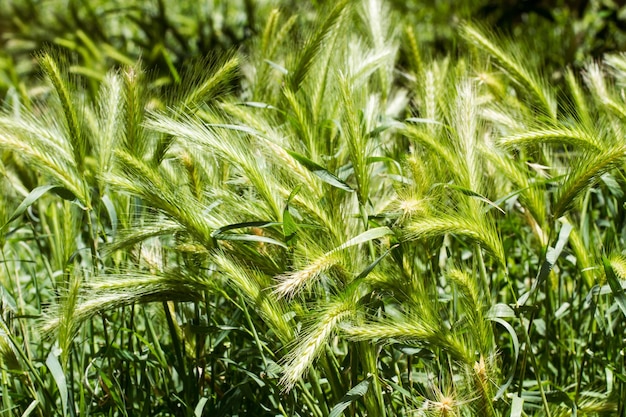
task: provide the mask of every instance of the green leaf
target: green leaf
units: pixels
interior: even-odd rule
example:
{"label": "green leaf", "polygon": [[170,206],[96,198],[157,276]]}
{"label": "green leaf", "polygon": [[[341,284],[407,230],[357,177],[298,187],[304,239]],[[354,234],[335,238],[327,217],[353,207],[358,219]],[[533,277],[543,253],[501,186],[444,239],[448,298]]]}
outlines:
{"label": "green leaf", "polygon": [[215,128],[220,128],[247,133],[254,136],[259,136],[260,132],[252,128],[245,126],[241,125],[227,124],[208,124],[205,126]]}
{"label": "green leaf", "polygon": [[560,230],[557,242],[554,247],[548,247],[546,257],[530,290],[521,296],[518,300],[518,306],[523,306],[528,300],[530,296],[547,277],[553,268],[565,245],[568,242],[569,236],[573,228],[572,224],[564,223]]}
{"label": "green leaf", "polygon": [[251,234],[216,234],[212,237],[217,240],[241,241],[252,242],[265,243],[277,245],[287,249],[287,246],[283,243],[277,240],[268,237]]}
{"label": "green leaf", "polygon": [[298,226],[292,216],[289,210],[289,205],[292,200],[295,196],[301,189],[301,185],[298,185],[290,194],[283,210],[283,233],[287,241],[290,241],[294,236],[298,229]]}
{"label": "green leaf", "polygon": [[410,117],[412,118],[407,118],[406,121],[409,122],[419,124],[429,124],[444,125],[440,122],[432,119]]}
{"label": "green leaf", "polygon": [[55,345],[50,352],[46,360],[46,365],[50,371],[58,388],[63,410],[63,415],[66,416],[68,409],[68,389],[65,375],[59,360],[60,350],[56,344]]}
{"label": "green leaf", "polygon": [[281,110],[274,106],[266,103],[260,102],[248,101],[246,102],[242,102],[241,105],[242,105],[255,108],[267,109],[276,110],[282,113],[283,113]]}
{"label": "green leaf", "polygon": [[22,415],[22,417],[26,417],[30,416],[32,412],[36,409],[39,404],[39,401],[36,399],[34,399],[27,408]]}
{"label": "green leaf", "polygon": [[624,193],[620,185],[617,181],[614,176],[609,173],[605,173],[600,177],[611,193],[616,197],[620,199],[624,197]]}
{"label": "green leaf", "polygon": [[608,282],[616,302],[625,316],[626,314],[626,294],[614,272],[609,260],[604,256],[603,262],[607,280]]}
{"label": "green leaf", "polygon": [[112,201],[108,195],[103,195],[102,201],[104,205],[108,215],[111,222],[111,231],[112,237],[115,237],[117,232],[118,222],[117,212],[114,205]]}
{"label": "green leaf", "polygon": [[569,236],[573,228],[571,224],[565,223],[561,228],[557,242],[554,248],[548,248],[546,256],[546,261],[550,263],[551,268],[553,267],[565,246],[569,238]]}
{"label": "green leaf", "polygon": [[512,307],[507,304],[497,303],[490,308],[487,314],[487,318],[511,318],[516,317],[515,311]]}
{"label": "green leaf", "polygon": [[558,404],[563,403],[571,409],[571,417],[577,417],[577,407],[573,400],[564,392],[560,390],[554,390],[546,392],[546,399],[549,403]]}
{"label": "green leaf", "polygon": [[269,221],[253,221],[251,222],[245,222],[232,224],[225,226],[219,228],[212,232],[211,236],[215,237],[222,234],[227,231],[232,230],[251,227],[262,228],[278,225],[281,223]]}
{"label": "green leaf", "polygon": [[289,72],[285,67],[278,64],[272,61],[265,59],[264,62],[265,62],[273,68],[281,73],[286,75],[290,73]]}
{"label": "green leaf", "polygon": [[272,244],[287,248],[285,244],[279,241],[269,237],[252,234],[226,233],[225,232],[232,230],[251,227],[262,228],[278,225],[282,224],[281,223],[269,221],[253,221],[251,222],[247,222],[237,223],[221,227],[222,228],[217,229],[211,233],[211,237],[216,240],[244,241],[249,242],[265,243]]}
{"label": "green leaf", "polygon": [[208,401],[208,397],[202,397],[198,402],[194,410],[194,416],[197,417],[202,417],[203,413],[203,410],[206,405]]}
{"label": "green leaf", "polygon": [[298,229],[297,225],[293,218],[293,217],[289,211],[288,206],[283,210],[283,233],[287,241],[291,240],[295,234]]}
{"label": "green leaf", "polygon": [[501,208],[494,202],[490,200],[486,197],[474,191],[464,187],[452,184],[443,184],[444,187],[458,191],[468,196],[476,198],[495,208],[503,214],[506,212]]}
{"label": "green leaf", "polygon": [[292,151],[287,150],[288,154],[290,155],[310,171],[317,176],[323,181],[337,188],[350,192],[354,192],[354,190],[347,184],[329,171],[325,168],[306,157],[305,156]]}
{"label": "green leaf", "polygon": [[362,397],[367,393],[372,378],[371,376],[366,379],[358,384],[348,391],[344,397],[335,405],[328,416],[329,417],[339,417],[348,406],[355,401]]}
{"label": "green leaf", "polygon": [[384,227],[380,227],[368,230],[349,240],[344,243],[336,248],[332,252],[340,251],[347,248],[353,246],[373,240],[389,235],[393,235],[393,231],[387,227],[382,226]]}
{"label": "green leaf", "polygon": [[522,417],[524,399],[523,398],[516,395],[514,395],[512,401],[510,417]]}
{"label": "green leaf", "polygon": [[44,194],[48,191],[59,187],[55,185],[44,185],[35,188],[30,192],[17,208],[6,223],[0,228],[0,231],[4,230],[10,223],[18,218]]}
{"label": "green leaf", "polygon": [[364,278],[375,268],[378,263],[388,255],[391,251],[399,246],[399,244],[395,244],[376,259],[363,270],[354,280],[358,280]]}
{"label": "green leaf", "polygon": [[496,400],[503,396],[510,385],[513,381],[516,371],[516,367],[519,356],[520,347],[519,340],[515,331],[513,327],[507,322],[500,318],[494,317],[489,319],[490,320],[503,326],[510,335],[513,345],[514,355],[508,377],[504,384],[501,385],[496,394],[494,399]]}

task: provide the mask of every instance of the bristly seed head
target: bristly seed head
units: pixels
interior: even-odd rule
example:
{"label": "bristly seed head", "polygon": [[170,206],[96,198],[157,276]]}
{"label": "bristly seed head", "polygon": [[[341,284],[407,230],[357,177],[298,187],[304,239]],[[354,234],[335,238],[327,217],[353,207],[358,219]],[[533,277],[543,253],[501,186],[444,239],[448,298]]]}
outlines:
{"label": "bristly seed head", "polygon": [[278,275],[276,279],[280,282],[275,286],[274,293],[281,297],[291,297],[294,295],[304,287],[311,284],[317,280],[321,274],[327,271],[338,263],[333,255],[325,254],[311,263],[303,269]]}

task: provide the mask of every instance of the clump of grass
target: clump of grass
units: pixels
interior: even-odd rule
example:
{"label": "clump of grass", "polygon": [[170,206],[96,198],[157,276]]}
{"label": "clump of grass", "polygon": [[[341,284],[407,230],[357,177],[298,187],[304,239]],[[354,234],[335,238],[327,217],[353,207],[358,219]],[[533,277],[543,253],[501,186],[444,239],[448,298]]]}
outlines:
{"label": "clump of grass", "polygon": [[[460,34],[474,49],[455,58],[433,59],[422,56],[415,30],[396,31],[384,2],[371,0],[319,6],[319,21],[287,16],[287,11],[269,11],[257,47],[246,56],[234,52],[179,73],[172,65],[176,86],[154,95],[154,81],[138,64],[110,70],[85,85],[75,81],[68,64],[48,53],[40,58],[50,93],[46,98],[16,105],[0,115],[1,177],[0,233],[1,337],[3,405],[22,413],[93,414],[274,415],[411,415],[522,415],[540,411],[550,416],[586,407],[589,413],[623,412],[621,342],[623,295],[623,147],[619,141],[624,123],[619,94],[623,63],[618,56],[586,67],[583,84],[572,70],[565,75],[571,98],[566,105],[556,86],[524,59],[527,45],[513,46],[486,31],[464,24]],[[408,38],[412,78],[400,73],[402,35]],[[290,34],[299,42],[296,49],[286,41]],[[43,327],[29,326],[36,316]]]}

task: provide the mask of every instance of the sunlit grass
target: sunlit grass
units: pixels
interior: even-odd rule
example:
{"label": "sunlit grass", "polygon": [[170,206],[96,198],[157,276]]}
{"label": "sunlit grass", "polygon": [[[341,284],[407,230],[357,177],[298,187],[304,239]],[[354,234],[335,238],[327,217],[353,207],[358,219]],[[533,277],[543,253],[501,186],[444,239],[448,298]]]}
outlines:
{"label": "sunlit grass", "polygon": [[[623,412],[624,263],[624,105],[619,87],[625,83],[621,55],[588,65],[582,73],[567,72],[564,92],[527,60],[527,43],[512,46],[485,30],[464,24],[459,34],[469,48],[459,56],[437,59],[422,56],[418,36],[393,24],[402,19],[383,2],[370,0],[318,6],[318,18],[300,22],[285,11],[268,11],[253,49],[210,58],[180,74],[171,87],[154,88],[158,80],[137,64],[104,70],[86,86],[63,58],[51,52],[39,56],[47,82],[44,96],[15,98],[0,116],[0,317],[1,406],[6,415],[140,415],[427,416],[618,415]],[[403,57],[403,42],[409,42],[410,60]]]}

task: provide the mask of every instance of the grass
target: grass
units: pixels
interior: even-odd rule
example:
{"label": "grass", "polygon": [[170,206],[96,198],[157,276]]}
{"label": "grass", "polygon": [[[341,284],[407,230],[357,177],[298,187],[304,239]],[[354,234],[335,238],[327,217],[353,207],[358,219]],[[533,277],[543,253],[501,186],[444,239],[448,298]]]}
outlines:
{"label": "grass", "polygon": [[0,241],[2,413],[8,415],[141,415],[426,416],[623,415],[624,261],[623,257],[624,147],[621,141],[625,112],[622,96],[624,57],[615,54],[566,73],[565,87],[546,77],[527,55],[528,43],[511,44],[488,30],[464,23],[460,30],[464,53],[440,58],[427,56],[414,30],[393,22],[404,19],[382,1],[318,5],[293,18],[287,10],[268,10],[247,50],[208,57],[180,73],[173,59],[167,84],[132,60],[115,69],[104,65],[97,77],[87,76],[56,51],[38,55],[46,82],[42,92],[11,95],[0,118]]}

